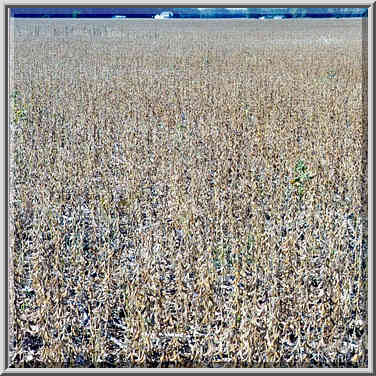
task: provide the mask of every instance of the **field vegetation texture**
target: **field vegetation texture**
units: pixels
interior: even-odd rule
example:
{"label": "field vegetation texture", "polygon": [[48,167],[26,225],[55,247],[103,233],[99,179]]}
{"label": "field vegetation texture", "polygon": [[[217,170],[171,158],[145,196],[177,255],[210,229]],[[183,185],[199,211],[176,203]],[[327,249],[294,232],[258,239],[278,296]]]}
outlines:
{"label": "field vegetation texture", "polygon": [[361,20],[165,20],[13,20],[10,25],[9,156],[9,201],[10,367],[368,367],[367,267],[367,123],[366,102],[367,56]]}

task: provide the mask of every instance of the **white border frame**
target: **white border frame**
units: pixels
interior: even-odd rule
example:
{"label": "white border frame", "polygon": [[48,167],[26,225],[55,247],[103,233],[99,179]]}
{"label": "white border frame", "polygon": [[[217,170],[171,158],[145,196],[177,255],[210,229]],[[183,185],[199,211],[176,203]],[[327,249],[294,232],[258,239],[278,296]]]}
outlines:
{"label": "white border frame", "polygon": [[[369,225],[373,223],[373,168],[373,139],[373,50],[373,16],[374,4],[368,1],[346,2],[335,0],[330,2],[320,1],[311,2],[303,1],[289,1],[287,6],[283,1],[264,1],[252,4],[250,1],[238,0],[233,4],[211,0],[182,2],[172,1],[147,1],[143,0],[131,3],[118,0],[111,0],[108,4],[91,0],[82,0],[78,2],[70,1],[61,1],[57,2],[44,0],[36,2],[18,0],[8,1],[3,1],[3,11],[1,19],[2,29],[5,35],[5,15],[7,11],[5,6],[20,5],[27,6],[58,6],[63,5],[76,7],[95,6],[99,8],[103,6],[136,6],[141,8],[147,6],[163,6],[172,5],[188,7],[208,6],[227,7],[238,7],[242,5],[250,7],[270,7],[274,6],[297,7],[321,6],[326,7],[344,7],[349,6],[368,7],[368,138],[368,197],[370,205],[368,207],[368,231],[369,237],[368,241],[369,249],[373,249],[373,227],[371,230]],[[0,364],[0,372],[9,374],[18,373],[116,373],[254,373],[373,373],[373,306],[374,302],[371,287],[373,283],[373,269],[368,272],[369,279],[368,288],[368,312],[369,342],[368,347],[369,367],[360,369],[344,368],[321,369],[317,368],[256,369],[210,368],[183,369],[175,368],[158,368],[154,369],[142,368],[123,368],[119,369],[105,368],[101,369],[89,368],[49,368],[43,369],[7,368],[6,362],[6,351],[1,353]],[[4,183],[8,176],[6,163],[7,159],[7,148],[5,147],[3,153],[3,161],[1,167],[3,193],[0,206],[3,217],[3,223],[6,223],[7,194]],[[1,263],[6,272],[6,235],[5,226],[1,226],[1,231],[4,247],[1,257]],[[8,294],[6,273],[5,273],[0,295],[1,301],[8,305],[7,292]],[[5,70],[9,67],[4,57],[1,61],[2,69],[3,90],[1,96],[6,93]],[[5,338],[7,319],[2,311],[0,328],[3,338]],[[2,51],[7,58],[9,54],[5,52],[5,40],[8,36],[4,35],[2,42]],[[5,127],[7,120],[1,130],[1,136],[6,147],[5,132]],[[368,252],[368,265],[373,265],[373,252]],[[6,111],[5,96],[1,102],[3,115]]]}

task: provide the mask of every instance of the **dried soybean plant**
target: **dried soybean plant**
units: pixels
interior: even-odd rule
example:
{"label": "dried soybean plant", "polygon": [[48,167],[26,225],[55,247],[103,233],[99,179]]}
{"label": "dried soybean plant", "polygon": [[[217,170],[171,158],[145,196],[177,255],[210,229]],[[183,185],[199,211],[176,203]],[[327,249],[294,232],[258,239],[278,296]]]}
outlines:
{"label": "dried soybean plant", "polygon": [[10,134],[12,232],[10,240],[14,300],[9,301],[14,310],[11,367],[364,367],[368,365],[367,312],[367,241],[362,214],[363,167],[362,152],[366,124],[362,118],[361,20],[288,20],[260,23],[247,20],[169,20],[168,24],[143,20],[62,22],[13,20],[14,48]]}

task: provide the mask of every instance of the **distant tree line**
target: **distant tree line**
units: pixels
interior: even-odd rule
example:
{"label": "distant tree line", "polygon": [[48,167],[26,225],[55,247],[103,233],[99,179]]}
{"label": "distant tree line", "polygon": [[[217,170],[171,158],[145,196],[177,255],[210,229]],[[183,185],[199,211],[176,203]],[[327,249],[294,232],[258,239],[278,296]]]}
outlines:
{"label": "distant tree line", "polygon": [[242,8],[233,10],[226,8],[33,8],[11,7],[11,17],[38,18],[44,17],[59,18],[110,18],[116,15],[122,15],[128,18],[152,18],[156,15],[166,11],[171,11],[173,14],[173,18],[259,18],[263,17],[268,18],[272,18],[278,16],[285,18],[299,18],[303,17],[316,18],[341,17],[360,17],[367,16],[368,8]]}

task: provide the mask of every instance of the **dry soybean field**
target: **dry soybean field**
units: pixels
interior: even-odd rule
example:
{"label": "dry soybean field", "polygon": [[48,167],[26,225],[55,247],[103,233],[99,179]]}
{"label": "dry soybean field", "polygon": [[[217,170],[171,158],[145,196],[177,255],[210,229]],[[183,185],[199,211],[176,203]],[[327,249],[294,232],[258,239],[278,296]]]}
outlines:
{"label": "dry soybean field", "polygon": [[367,109],[367,52],[363,20],[161,20],[41,20],[13,19],[10,24],[10,77],[8,138],[9,152],[9,350],[11,367],[203,367],[253,368],[258,367],[368,367]]}

